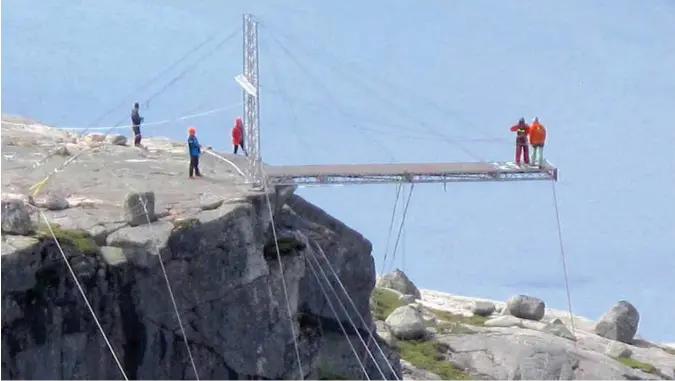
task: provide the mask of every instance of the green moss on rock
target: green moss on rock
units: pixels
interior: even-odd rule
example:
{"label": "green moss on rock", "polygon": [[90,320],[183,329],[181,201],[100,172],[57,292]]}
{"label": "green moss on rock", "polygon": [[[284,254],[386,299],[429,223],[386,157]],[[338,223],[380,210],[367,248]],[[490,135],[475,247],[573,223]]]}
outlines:
{"label": "green moss on rock", "polygon": [[623,364],[632,368],[640,370],[647,373],[656,373],[656,368],[651,364],[639,361],[632,358],[616,358],[616,362],[617,361]]}
{"label": "green moss on rock", "polygon": [[399,295],[392,291],[380,288],[375,288],[371,294],[372,302],[372,306],[371,306],[373,317],[377,320],[384,320],[397,308],[405,304],[399,300]]}
{"label": "green moss on rock", "polygon": [[415,341],[397,341],[396,348],[402,358],[409,362],[414,366],[431,372],[439,376],[444,380],[469,380],[473,378],[468,373],[452,365],[445,357],[442,351],[442,347],[439,343],[432,341],[417,340]]}
{"label": "green moss on rock", "polygon": [[71,246],[75,248],[85,255],[95,255],[100,252],[100,248],[91,234],[84,230],[80,229],[63,229],[60,225],[53,223],[50,224],[51,229],[45,224],[36,225],[33,230],[33,236],[42,241],[48,239],[56,238],[61,246]]}

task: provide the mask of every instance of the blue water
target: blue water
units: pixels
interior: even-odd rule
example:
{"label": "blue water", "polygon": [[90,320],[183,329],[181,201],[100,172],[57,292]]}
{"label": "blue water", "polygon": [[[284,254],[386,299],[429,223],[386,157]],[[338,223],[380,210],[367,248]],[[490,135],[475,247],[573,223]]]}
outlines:
{"label": "blue water", "polygon": [[[92,1],[6,0],[2,2],[2,112],[26,115],[50,124],[69,127],[108,126],[126,120],[131,103],[139,101],[147,123],[232,105],[232,109],[191,120],[145,127],[144,134],[184,139],[188,123],[195,125],[201,142],[229,151],[229,127],[240,112],[241,90],[232,78],[243,70],[240,33],[151,101],[145,101],[200,57],[201,51],[134,96],[128,94],[213,33],[221,33],[210,46],[241,27],[241,12],[253,12],[266,24],[260,31],[261,111],[263,159],[274,164],[416,161],[512,160],[513,146],[508,127],[522,115],[529,120],[537,114],[548,129],[547,157],[561,169],[557,188],[574,312],[595,319],[621,298],[633,302],[641,313],[640,334],[654,340],[675,341],[675,124],[675,45],[675,2],[664,0],[637,2],[625,0],[509,1],[374,0],[359,3],[332,1],[104,0]],[[484,183],[416,186],[399,248],[392,266],[404,269],[420,287],[501,300],[519,292],[539,296],[553,308],[567,307],[550,182],[545,183]],[[381,271],[396,186],[356,186],[300,190],[300,193],[373,240],[377,271]],[[433,134],[432,129],[455,138],[471,155]],[[123,102],[103,119],[98,117]],[[490,139],[478,143],[467,138]]]}

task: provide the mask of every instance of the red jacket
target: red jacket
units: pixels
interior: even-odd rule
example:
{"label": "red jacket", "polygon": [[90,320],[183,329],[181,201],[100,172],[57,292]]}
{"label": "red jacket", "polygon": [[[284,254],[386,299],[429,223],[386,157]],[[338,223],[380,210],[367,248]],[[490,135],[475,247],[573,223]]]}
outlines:
{"label": "red jacket", "polygon": [[520,124],[513,125],[510,129],[510,131],[515,132],[517,132],[516,141],[518,143],[523,144],[527,144],[527,138],[530,132],[530,126],[526,123],[522,124],[522,128]]}
{"label": "red jacket", "polygon": [[235,125],[232,129],[232,144],[234,145],[240,145],[243,139],[243,130],[241,126],[237,126]]}

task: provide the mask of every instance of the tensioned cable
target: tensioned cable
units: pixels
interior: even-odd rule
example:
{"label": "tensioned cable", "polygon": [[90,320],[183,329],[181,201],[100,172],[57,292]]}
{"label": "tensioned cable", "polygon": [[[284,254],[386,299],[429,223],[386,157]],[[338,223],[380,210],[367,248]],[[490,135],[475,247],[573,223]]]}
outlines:
{"label": "tensioned cable", "polygon": [[[157,236],[152,226],[147,207],[147,202],[143,197],[139,197],[139,199],[143,208],[150,233],[153,238],[153,243],[157,256],[169,293],[179,324],[187,351],[197,380],[199,380],[199,377],[196,365],[187,338],[186,332],[180,315],[172,288],[164,265],[162,256],[157,243]],[[116,178],[131,191],[138,193],[138,191],[131,186],[106,166],[97,158],[89,150],[80,153],[87,153],[91,159],[97,162],[114,177]],[[36,195],[40,188],[35,191],[34,195]]]}
{"label": "tensioned cable", "polygon": [[[236,30],[223,39],[214,49],[199,57],[199,59],[189,66],[175,77],[161,89],[157,92],[150,96],[145,102],[147,103],[155,97],[161,94],[178,81],[182,78],[206,59],[209,55],[214,53],[219,47],[223,45],[235,36],[238,30]],[[115,123],[114,127],[118,127],[128,116]],[[86,129],[78,135],[81,137],[88,130]],[[104,133],[106,136],[112,128]],[[127,127],[131,127],[131,124],[124,126]]]}
{"label": "tensioned cable", "polygon": [[288,292],[283,270],[283,266],[278,240],[274,218],[274,214],[272,208],[267,185],[267,176],[262,168],[263,184],[263,191],[264,191],[270,217],[270,222],[275,243],[275,247],[280,271],[280,276],[287,306],[287,310],[292,333],[293,337],[300,378],[304,381],[304,376],[295,329]]}
{"label": "tensioned cable", "polygon": [[415,183],[411,183],[410,190],[408,194],[407,200],[404,208],[402,218],[399,226],[397,238],[394,247],[392,254],[392,266],[395,261],[396,251],[398,247],[400,240],[402,230],[406,219],[407,213],[410,203],[415,185]]}
{"label": "tensioned cable", "polygon": [[570,316],[570,322],[572,330],[573,335],[575,335],[575,330],[574,317],[572,308],[571,295],[569,284],[568,274],[562,232],[560,220],[558,202],[555,184],[555,180],[551,180],[552,188],[552,192],[554,204],[557,227],[559,242],[560,253],[562,261],[566,291],[568,305]]}
{"label": "tensioned cable", "polygon": [[313,264],[309,260],[307,261],[318,285],[335,317],[335,319],[338,323],[353,353],[367,380],[371,380],[367,371],[357,352],[352,343],[347,332],[338,316],[337,312],[333,306],[333,304],[327,294],[318,276]]}
{"label": "tensioned cable", "polygon": [[[366,352],[370,357],[383,379],[386,379],[386,376],[380,367],[375,357],[363,338],[346,308],[340,297],[331,283],[325,272],[313,253],[310,250],[307,254],[310,258],[314,260],[327,284],[335,297],[338,304],[342,309],[342,310],[347,317],[355,333],[363,345]],[[357,360],[361,366],[365,369],[363,362],[360,358],[357,353],[355,353]],[[324,294],[327,300],[329,300],[328,294]],[[335,319],[339,321],[337,314]],[[346,338],[349,339],[345,331]]]}
{"label": "tensioned cable", "polygon": [[[422,127],[435,134],[440,136],[447,137],[447,135],[435,129],[424,122],[419,121],[418,118],[414,118],[408,111],[382,96],[376,91],[362,83],[357,82],[345,75],[339,69],[329,66],[334,72],[338,72],[341,74],[351,82],[357,84],[367,91],[379,98],[381,102],[385,103],[417,121]],[[478,161],[485,162],[482,158],[476,155],[469,150],[453,140],[447,139],[446,141]],[[280,41],[271,33],[270,35],[289,56],[292,60],[297,61],[294,57],[281,41]]]}
{"label": "tensioned cable", "polygon": [[385,250],[381,270],[383,275],[386,268],[386,262],[389,250],[389,247],[393,230],[394,222],[396,214],[396,211],[400,194],[402,187],[402,183],[398,183],[396,189],[396,195],[394,205],[391,216],[388,232]]}
{"label": "tensioned cable", "polygon": [[[344,293],[369,335],[369,342],[374,336],[372,331],[359,311],[355,303],[349,294],[340,278],[330,262],[327,257],[325,253],[319,244],[316,244],[316,247],[333,275],[333,276]],[[374,340],[375,344],[380,354],[387,364],[390,370],[396,379],[399,380],[399,379],[391,364],[388,360],[377,340]]]}
{"label": "tensioned cable", "polygon": [[[339,105],[341,104],[328,88],[326,85],[316,78],[316,76],[297,60],[283,44],[272,34],[270,34],[271,37],[290,59],[316,84],[323,89],[324,93],[332,100],[333,104],[339,108],[343,108]],[[386,146],[383,142],[381,142],[377,136],[373,136],[374,139],[379,142],[379,145],[383,152],[388,156],[391,162],[396,161],[393,155]],[[361,123],[355,123],[353,124],[361,126]]]}
{"label": "tensioned cable", "polygon": [[45,222],[50,234],[52,237],[79,291],[86,304],[88,309],[92,316],[98,328],[104,339],[106,344],[112,355],[116,364],[125,380],[129,380],[120,361],[117,356],[100,322],[87,297],[79,280],[69,262],[55,234],[49,221],[42,210],[38,209],[40,216]]}
{"label": "tensioned cable", "polygon": [[[62,170],[74,161],[80,156],[86,152],[93,151],[110,143],[103,142],[97,143],[90,148],[82,151],[72,156],[61,165],[55,168],[42,180],[33,185],[30,189],[36,194],[42,186],[44,186],[50,178],[58,172]],[[220,111],[232,108],[232,106],[228,106],[226,107],[201,113],[184,116],[176,119],[175,120],[184,120],[209,114],[218,111]],[[51,153],[44,158],[33,163],[33,169],[45,163],[48,159],[56,154],[56,151]],[[26,124],[2,121],[2,123],[6,123],[10,124],[30,127],[33,124]],[[164,121],[156,122],[156,124],[166,124],[174,120],[166,120]],[[68,127],[57,127],[55,128],[68,129]],[[102,128],[108,128],[107,126]]]}
{"label": "tensioned cable", "polygon": [[[294,104],[285,88],[284,83],[281,78],[279,74],[280,72],[276,64],[274,59],[269,60],[272,70],[272,77],[274,81],[279,87],[279,92],[283,101],[287,104],[289,110],[292,118],[294,128],[296,129],[300,128],[298,116],[295,110]],[[294,133],[293,136],[300,141],[300,144],[306,147],[313,147],[304,140],[301,133]],[[271,50],[267,45],[266,41],[263,40],[261,45],[266,52],[270,54]],[[307,158],[306,151],[305,154],[305,158]]]}
{"label": "tensioned cable", "polygon": [[192,54],[214,39],[222,31],[215,32],[206,39],[192,48],[171,64],[155,75],[152,78],[135,89],[127,95],[115,106],[100,116],[93,122],[89,125],[97,125],[101,120],[121,106],[123,106],[128,98],[140,92],[150,85],[160,77],[188,58]]}
{"label": "tensioned cable", "polygon": [[[395,83],[385,77],[379,76],[379,81],[383,84],[385,84],[398,93],[412,94],[414,98],[422,100],[447,116],[458,119],[463,124],[478,127],[478,125],[460,116],[457,112],[453,112],[441,106],[432,99],[425,95],[417,92],[411,88]],[[308,51],[312,57],[317,57],[317,55],[323,54],[328,58],[323,61],[326,62],[337,63],[343,60],[324,49],[313,47],[308,44],[301,42],[299,38],[295,38],[274,25],[269,25],[269,22],[264,22],[263,26],[269,29],[274,29],[279,35],[284,36],[287,40],[291,40],[298,45],[305,45]],[[371,72],[359,66],[354,62],[343,62],[339,65],[336,65],[337,70],[341,70],[341,67],[348,66],[355,71],[359,71],[362,75],[361,79],[370,79],[374,84],[378,74],[375,72]],[[507,139],[499,139],[504,142],[511,142]],[[393,89],[398,88],[399,92]]]}

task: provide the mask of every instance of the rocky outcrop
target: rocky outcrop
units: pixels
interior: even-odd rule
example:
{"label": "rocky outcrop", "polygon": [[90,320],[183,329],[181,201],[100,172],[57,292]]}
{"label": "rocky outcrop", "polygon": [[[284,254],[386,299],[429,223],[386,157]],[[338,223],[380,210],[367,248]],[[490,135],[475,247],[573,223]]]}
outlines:
{"label": "rocky outcrop", "polygon": [[426,334],[426,325],[422,313],[414,306],[410,305],[406,305],[397,308],[389,315],[385,321],[385,323],[391,333],[396,337],[403,340],[413,340],[423,338]]}
{"label": "rocky outcrop", "polygon": [[404,272],[398,269],[396,269],[388,274],[384,275],[377,280],[377,286],[379,287],[392,289],[397,291],[403,294],[412,295],[418,300],[421,296],[420,291],[415,285],[407,276]]}
{"label": "rocky outcrop", "polygon": [[513,316],[523,319],[538,321],[543,318],[545,311],[545,304],[541,299],[534,297],[523,295],[519,295],[513,297],[508,300],[507,305],[508,312]]}
{"label": "rocky outcrop", "polygon": [[[96,136],[81,141],[62,131],[39,126],[27,130],[3,123],[2,350],[2,379],[122,379],[122,374],[106,342],[107,338],[126,376],[132,379],[194,379],[192,359],[200,379],[282,379],[317,378],[325,369],[343,378],[365,378],[363,368],[371,379],[391,379],[402,374],[397,353],[375,334],[368,300],[376,280],[369,240],[286,188],[270,194],[273,222],[263,193],[250,190],[235,170],[206,155],[200,163],[204,179],[185,181],[184,145],[162,140],[144,139],[147,151],[125,146],[119,138],[88,152],[92,143],[109,139]],[[5,201],[5,194],[27,195],[30,187],[58,168],[58,172],[41,186],[41,194],[63,195],[69,206],[62,208],[39,204],[29,207],[22,201]],[[64,145],[70,155],[52,155],[54,144]],[[229,157],[236,164],[242,164],[240,157]],[[39,161],[33,172],[25,170]],[[41,220],[38,208],[48,219]]]}
{"label": "rocky outcrop", "polygon": [[630,303],[626,301],[620,301],[602,316],[595,327],[595,333],[606,338],[626,343],[631,343],[638,329],[640,316],[636,308]]}
{"label": "rocky outcrop", "polygon": [[[404,379],[446,379],[450,378],[497,379],[660,379],[671,380],[675,378],[675,352],[664,347],[641,340],[634,340],[630,345],[595,334],[596,323],[582,317],[575,316],[571,325],[569,312],[546,309],[540,312],[541,304],[535,296],[526,298],[535,302],[521,303],[529,307],[508,308],[508,303],[453,295],[431,290],[421,290],[421,300],[416,304],[395,308],[387,320],[401,309],[422,305],[417,314],[423,316],[434,314],[436,319],[423,318],[427,334],[412,341],[406,340],[393,333],[391,325],[378,323],[378,334],[388,338],[401,352]],[[489,316],[481,316],[482,310],[476,306],[494,304],[494,311]],[[512,306],[519,306],[513,300],[524,300],[516,296],[510,299]],[[502,307],[510,314],[494,315]],[[509,313],[515,310],[517,314],[537,319],[516,317]],[[522,315],[522,310],[536,312]]]}

